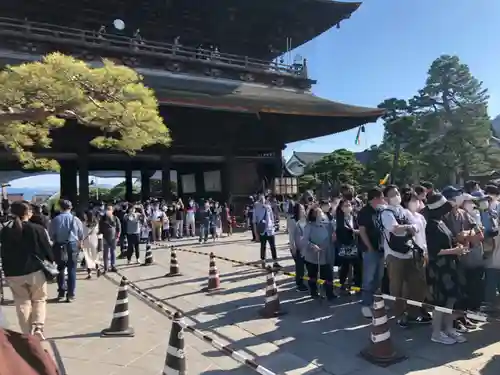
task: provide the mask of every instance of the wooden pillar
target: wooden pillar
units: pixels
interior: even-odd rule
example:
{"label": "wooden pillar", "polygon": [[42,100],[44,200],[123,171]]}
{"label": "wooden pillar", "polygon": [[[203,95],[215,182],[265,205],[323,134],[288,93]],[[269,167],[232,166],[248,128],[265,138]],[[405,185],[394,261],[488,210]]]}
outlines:
{"label": "wooden pillar", "polygon": [[234,184],[235,162],[235,156],[231,149],[226,155],[222,173],[222,187],[223,199],[231,205],[232,197],[234,193]]}
{"label": "wooden pillar", "polygon": [[89,161],[87,152],[82,152],[78,160],[78,194],[79,192],[78,201],[78,206],[79,210],[83,211],[88,209],[89,203],[89,197],[90,193],[89,188]]}
{"label": "wooden pillar", "polygon": [[144,201],[148,200],[150,198],[151,190],[150,182],[151,172],[147,170],[141,170],[141,200]]}
{"label": "wooden pillar", "polygon": [[69,200],[74,204],[76,203],[77,191],[77,167],[76,162],[72,161],[65,161],[60,163],[61,168],[60,173],[60,194],[61,198]]}
{"label": "wooden pillar", "polygon": [[171,188],[172,186],[170,173],[171,169],[171,160],[170,155],[167,151],[163,151],[161,158],[161,165],[162,179],[161,183],[162,189],[162,196],[165,201],[171,201],[172,197],[172,192]]}
{"label": "wooden pillar", "polygon": [[125,171],[125,200],[128,202],[132,202],[133,198],[133,184],[132,171],[130,167],[126,167],[128,168]]}

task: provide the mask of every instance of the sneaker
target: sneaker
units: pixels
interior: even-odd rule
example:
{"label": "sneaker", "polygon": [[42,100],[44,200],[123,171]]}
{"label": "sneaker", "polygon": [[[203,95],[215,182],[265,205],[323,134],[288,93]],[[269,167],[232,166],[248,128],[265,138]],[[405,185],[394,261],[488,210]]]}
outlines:
{"label": "sneaker", "polygon": [[275,269],[279,269],[283,268],[281,266],[278,262],[274,262],[273,264],[273,268]]}
{"label": "sneaker", "polygon": [[406,314],[405,313],[402,317],[397,320],[397,323],[400,327],[405,329],[409,327],[408,318]]}
{"label": "sneaker", "polygon": [[308,287],[304,285],[298,285],[296,288],[297,291],[300,292],[306,292],[308,291]]}
{"label": "sneaker", "polygon": [[361,310],[362,314],[365,318],[370,319],[373,317],[372,311],[371,311],[370,307],[366,306],[362,306]]}
{"label": "sneaker", "polygon": [[140,260],[138,259],[136,259],[136,264],[141,264]]}
{"label": "sneaker", "polygon": [[127,265],[130,265],[131,264],[131,260],[127,260]]}
{"label": "sneaker", "polygon": [[456,319],[453,324],[453,328],[459,332],[460,333],[467,333],[468,331],[467,327],[463,324],[463,322],[458,319]]}
{"label": "sneaker", "polygon": [[33,335],[38,337],[41,341],[45,341],[46,339],[43,332],[43,328],[39,327],[35,327],[33,331]]}
{"label": "sneaker", "polygon": [[452,345],[456,343],[457,341],[453,338],[441,331],[437,334],[432,334],[431,339],[432,342],[438,343],[446,345]]}
{"label": "sneaker", "polygon": [[421,315],[414,319],[412,319],[411,318],[410,323],[417,324],[428,324],[432,323],[432,319],[430,315],[426,314],[427,315]]}
{"label": "sneaker", "polygon": [[76,297],[75,299],[75,296],[67,296],[66,301],[67,303],[71,303],[75,301]]}
{"label": "sneaker", "polygon": [[456,343],[463,343],[467,342],[467,339],[460,333],[456,330],[455,329],[451,329],[447,331],[446,330],[446,335],[456,341]]}
{"label": "sneaker", "polygon": [[114,266],[113,265],[110,269],[110,273],[111,272],[115,273],[118,272],[116,267]]}
{"label": "sneaker", "polygon": [[60,302],[66,301],[65,300],[65,295],[58,295],[57,297],[57,301]]}

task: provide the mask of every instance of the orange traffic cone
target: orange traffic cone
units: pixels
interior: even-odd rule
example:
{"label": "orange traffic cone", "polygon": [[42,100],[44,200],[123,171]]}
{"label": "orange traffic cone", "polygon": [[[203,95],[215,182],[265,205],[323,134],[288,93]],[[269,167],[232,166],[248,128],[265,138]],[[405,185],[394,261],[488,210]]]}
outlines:
{"label": "orange traffic cone", "polygon": [[215,256],[213,252],[210,253],[209,272],[208,281],[208,285],[207,287],[202,290],[204,291],[214,291],[220,289],[220,278],[218,270],[215,263]]}
{"label": "orange traffic cone", "polygon": [[183,327],[181,324],[181,316],[179,312],[175,312],[172,324],[165,362],[163,373],[163,375],[185,375],[187,374],[184,338],[184,332]]}
{"label": "orange traffic cone", "polygon": [[177,259],[175,248],[172,245],[171,250],[171,255],[170,268],[170,272],[165,275],[165,277],[169,277],[180,276],[183,275],[180,273],[179,266]]}
{"label": "orange traffic cone", "polygon": [[386,312],[384,300],[379,296],[375,296],[374,302],[372,310],[373,314],[371,340],[369,346],[360,352],[361,357],[374,364],[382,367],[386,367],[404,360],[408,358],[406,356],[396,351],[392,343],[390,331],[388,324],[388,320]]}
{"label": "orange traffic cone", "polygon": [[265,305],[260,311],[260,316],[268,318],[280,316],[286,314],[286,312],[280,309],[280,304],[277,287],[275,281],[274,273],[270,268],[267,277],[266,282]]}
{"label": "orange traffic cone", "polygon": [[134,329],[129,326],[128,292],[127,278],[123,277],[118,289],[117,299],[115,305],[112,321],[109,328],[105,329],[101,331],[101,337],[134,337]]}

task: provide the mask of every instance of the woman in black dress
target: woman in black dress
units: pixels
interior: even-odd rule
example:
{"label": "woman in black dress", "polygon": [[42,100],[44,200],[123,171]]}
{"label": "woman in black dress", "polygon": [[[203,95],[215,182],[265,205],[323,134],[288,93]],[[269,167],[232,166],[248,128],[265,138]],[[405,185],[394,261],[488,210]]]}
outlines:
{"label": "woman in black dress", "polygon": [[[467,253],[468,249],[459,244],[455,243],[451,232],[441,219],[452,210],[452,205],[440,194],[434,194],[428,198],[427,203],[428,222],[426,229],[426,234],[428,251],[427,280],[433,304],[451,309],[463,298],[463,288],[465,284],[465,279],[458,266],[458,257]],[[453,322],[454,316],[435,310],[433,314],[433,331],[431,341],[446,344],[464,343],[467,339],[453,328]]]}

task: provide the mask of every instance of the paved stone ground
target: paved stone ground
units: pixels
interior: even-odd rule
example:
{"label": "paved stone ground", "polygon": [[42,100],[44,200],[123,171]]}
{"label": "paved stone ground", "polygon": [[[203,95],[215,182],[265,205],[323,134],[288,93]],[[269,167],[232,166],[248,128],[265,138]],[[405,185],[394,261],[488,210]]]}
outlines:
{"label": "paved stone ground", "polygon": [[[154,254],[156,265],[145,268],[132,266],[121,270],[126,276],[173,308],[181,310],[186,316],[190,316],[200,329],[215,333],[229,342],[234,342],[233,347],[255,357],[257,362],[280,374],[389,375],[416,374],[457,375],[463,374],[482,375],[498,375],[500,371],[500,323],[489,323],[467,334],[468,343],[449,347],[430,342],[430,326],[414,327],[408,330],[402,330],[391,323],[391,331],[396,348],[409,356],[408,360],[384,369],[371,365],[358,356],[359,351],[367,345],[370,332],[370,322],[361,316],[359,302],[356,297],[344,297],[331,304],[312,300],[305,294],[296,292],[292,278],[280,276],[277,281],[283,308],[289,314],[275,319],[261,319],[258,314],[264,299],[265,274],[258,269],[236,265],[223,261],[216,261],[221,275],[223,290],[207,294],[200,291],[207,284],[208,257],[177,251],[182,277],[163,278],[169,267],[170,253],[167,249],[155,249]],[[247,234],[236,234],[231,238],[199,246],[192,238],[172,242],[177,246],[208,253],[212,251],[217,255],[243,261],[257,260],[259,256],[258,245],[250,242]],[[287,246],[287,235],[278,235],[277,239],[278,249],[282,264],[288,267],[292,265]]]}
{"label": "paved stone ground", "polygon": [[[171,323],[166,317],[160,314],[133,296],[129,296],[129,306],[131,317],[131,322],[136,334],[134,338],[99,338],[101,329],[109,327],[116,298],[117,288],[112,282],[103,278],[91,280],[83,280],[84,275],[80,273],[77,288],[77,300],[73,303],[52,303],[48,305],[46,336],[54,341],[62,357],[67,375],[157,375],[162,373]],[[223,374],[246,375],[254,374],[252,370],[240,366],[240,364],[231,358],[221,354],[210,345],[187,333],[185,338],[189,374],[202,374],[219,375]],[[3,306],[2,309],[11,329],[18,329],[14,306]],[[50,285],[50,296],[57,295],[55,285]],[[6,298],[11,299],[10,291],[6,288]]]}
{"label": "paved stone ground", "polygon": [[[344,297],[332,304],[313,301],[305,294],[296,292],[292,278],[279,276],[277,282],[283,309],[289,313],[277,319],[261,319],[258,314],[264,300],[265,274],[260,270],[217,260],[221,277],[223,290],[206,294],[200,290],[207,285],[208,257],[177,251],[182,277],[163,278],[169,267],[170,253],[167,249],[154,249],[155,265],[149,267],[121,266],[119,271],[139,286],[164,301],[169,309],[181,311],[190,322],[220,341],[251,356],[260,364],[279,374],[336,375],[464,375],[498,375],[500,371],[499,323],[488,324],[467,335],[469,343],[447,347],[429,342],[430,327],[417,327],[404,331],[391,324],[391,331],[396,348],[409,356],[408,360],[384,369],[372,365],[359,358],[358,353],[367,345],[371,323],[361,316],[359,302],[355,297]],[[46,332],[56,341],[70,375],[86,375],[91,371],[96,374],[159,374],[163,367],[170,322],[140,300],[130,296],[130,311],[137,337],[129,339],[102,339],[97,336],[98,332],[109,325],[117,288],[106,279],[79,282],[78,301],[73,304],[50,305]],[[251,374],[252,372],[197,338],[187,335],[189,374]],[[236,234],[230,238],[202,245],[191,239],[176,240],[171,243],[180,247],[210,253],[242,261],[258,260],[259,246],[250,242],[247,234]],[[286,235],[278,235],[276,240],[282,265],[291,266]],[[5,309],[9,322],[16,322],[12,306]],[[119,281],[119,275],[112,275],[115,281]]]}

